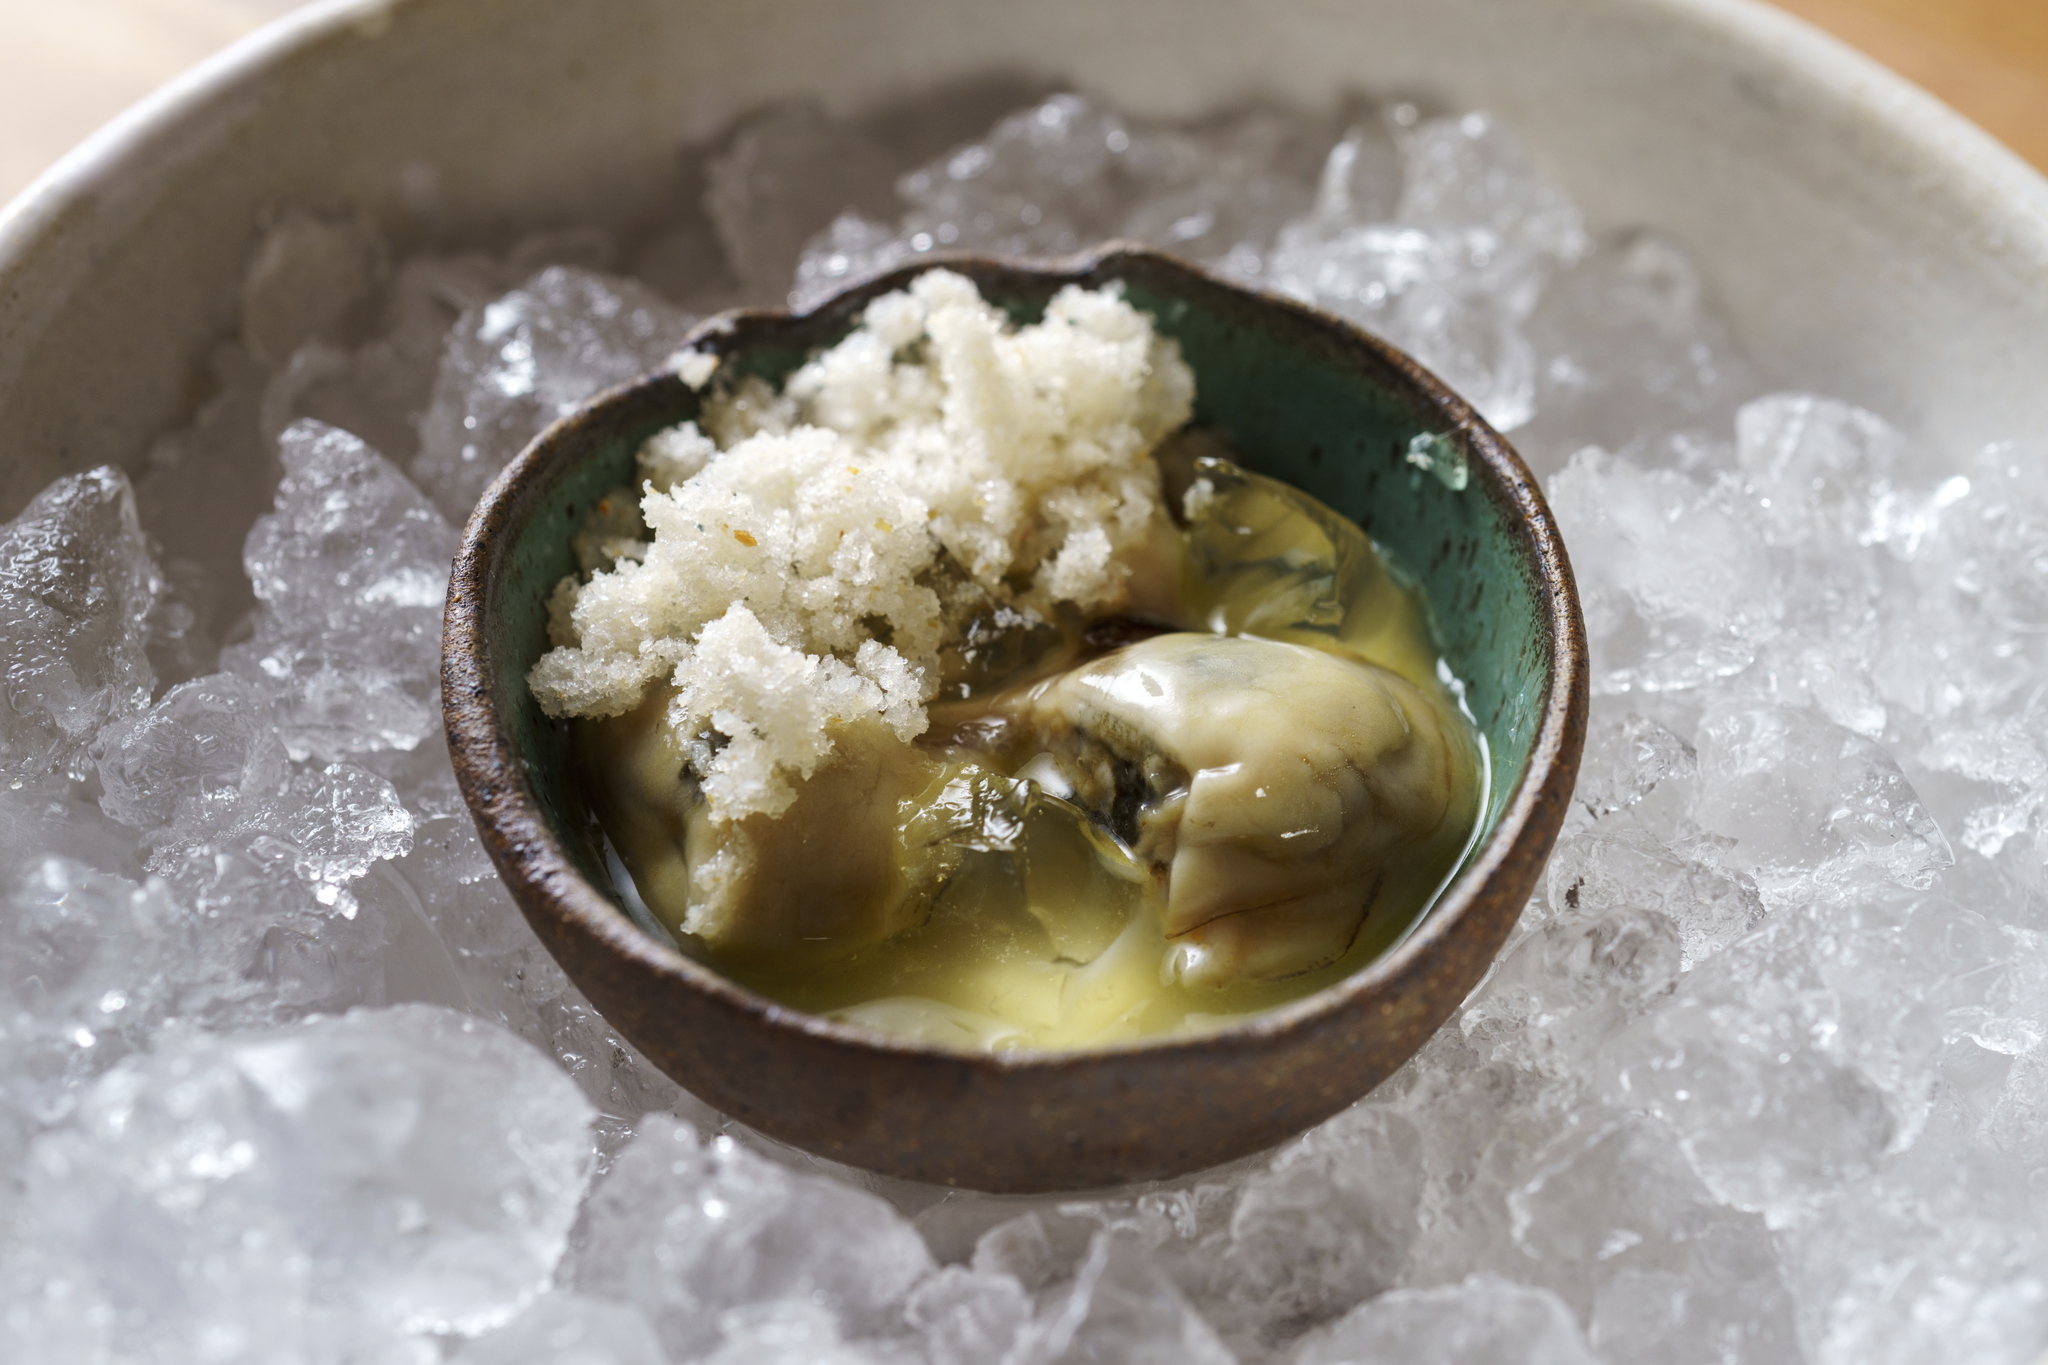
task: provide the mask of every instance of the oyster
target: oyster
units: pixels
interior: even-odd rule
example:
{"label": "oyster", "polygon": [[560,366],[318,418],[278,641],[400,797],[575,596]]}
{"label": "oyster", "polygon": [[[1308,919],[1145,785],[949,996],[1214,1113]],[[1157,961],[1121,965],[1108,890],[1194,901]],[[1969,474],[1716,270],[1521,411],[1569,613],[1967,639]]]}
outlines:
{"label": "oyster", "polygon": [[584,766],[592,803],[644,900],[659,919],[735,963],[817,964],[840,959],[892,937],[921,920],[932,895],[956,866],[962,846],[944,816],[968,805],[967,818],[984,827],[993,824],[972,803],[1004,804],[1013,785],[993,772],[967,773],[872,727],[849,727],[831,762],[809,777],[785,814],[716,822],[671,728],[663,724],[669,694],[655,688],[633,712],[588,725]]}
{"label": "oyster", "polygon": [[1442,877],[1471,827],[1476,789],[1472,743],[1419,688],[1384,668],[1304,645],[1240,637],[1176,632],[1137,642],[1025,690],[997,707],[1015,723],[1004,732],[1010,752],[1037,747],[1020,769],[1081,806],[1115,833],[1156,876],[1155,910],[1170,947],[1162,978],[1209,986],[1295,975],[1335,961],[1351,946],[1377,897],[1394,881]]}

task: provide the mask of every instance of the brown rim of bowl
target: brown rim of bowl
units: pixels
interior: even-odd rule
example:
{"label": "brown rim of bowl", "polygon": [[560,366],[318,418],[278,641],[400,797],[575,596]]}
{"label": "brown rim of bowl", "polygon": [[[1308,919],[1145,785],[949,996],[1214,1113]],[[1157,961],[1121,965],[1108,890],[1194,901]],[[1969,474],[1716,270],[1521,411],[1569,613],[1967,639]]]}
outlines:
{"label": "brown rim of bowl", "polygon": [[[1587,647],[1571,567],[1554,519],[1521,457],[1462,399],[1407,354],[1349,322],[1290,298],[1245,287],[1141,246],[1114,241],[1065,259],[1026,263],[966,254],[935,254],[847,288],[809,310],[740,309],[717,315],[692,330],[685,347],[716,355],[738,352],[765,330],[828,335],[870,301],[932,268],[953,268],[979,281],[1006,277],[1087,285],[1142,274],[1254,295],[1264,306],[1345,336],[1404,377],[1466,442],[1473,484],[1525,532],[1515,548],[1544,597],[1551,667],[1529,762],[1493,830],[1424,920],[1384,955],[1337,984],[1218,1032],[1077,1051],[966,1052],[931,1046],[811,1015],[750,991],[651,936],[582,875],[538,808],[520,753],[490,702],[499,680],[486,641],[491,585],[509,513],[551,484],[549,455],[602,408],[682,382],[666,370],[608,390],[540,434],[492,483],[465,525],[451,576],[444,631],[443,706],[451,759],[484,843],[522,910],[650,973],[706,995],[765,1027],[864,1051],[912,1055],[977,1073],[1078,1072],[1138,1053],[1185,1057],[1224,1050],[1257,1052],[1365,997],[1430,972],[1470,918],[1494,920],[1480,963],[1431,1029],[1438,1027],[1483,974],[1535,885],[1564,818],[1580,759],[1589,708]],[[1504,894],[1513,895],[1512,914],[1479,915]]]}

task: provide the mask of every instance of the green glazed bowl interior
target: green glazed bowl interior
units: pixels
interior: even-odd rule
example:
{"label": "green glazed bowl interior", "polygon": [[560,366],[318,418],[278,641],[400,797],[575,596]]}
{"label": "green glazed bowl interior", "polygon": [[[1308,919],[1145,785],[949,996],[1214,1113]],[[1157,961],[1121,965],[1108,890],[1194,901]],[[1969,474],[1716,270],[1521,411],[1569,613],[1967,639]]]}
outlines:
{"label": "green glazed bowl interior", "polygon": [[[960,271],[1019,322],[1035,321],[1059,287],[1114,284],[1180,346],[1197,379],[1196,421],[1219,430],[1244,466],[1299,486],[1358,523],[1427,597],[1437,641],[1486,740],[1491,769],[1480,839],[1437,906],[1402,943],[1346,981],[1225,1032],[1090,1052],[969,1055],[913,1044],[802,1014],[738,987],[630,922],[570,764],[570,727],[544,716],[524,680],[548,642],[546,599],[575,566],[570,538],[599,497],[635,480],[635,452],[648,435],[698,415],[699,393],[667,373],[615,389],[546,431],[495,483],[468,524],[451,585],[444,649],[444,703],[455,768],[489,851],[538,934],[610,1021],[679,1083],[748,1124],[825,1156],[904,1178],[1014,1192],[1088,1188],[1181,1174],[1255,1151],[1331,1114],[1390,1075],[1464,999],[1505,939],[1553,844],[1576,773],[1586,715],[1585,639],[1568,562],[1549,512],[1521,460],[1474,412],[1407,356],[1322,312],[1243,290],[1147,250],[1115,245],[1047,267],[940,257],[852,289],[805,315],[745,311],[706,323],[692,345],[720,358],[720,381],[751,373],[775,382],[850,330],[869,301],[939,263]],[[1470,477],[1460,489],[1407,460],[1417,435],[1442,436],[1463,455]]]}

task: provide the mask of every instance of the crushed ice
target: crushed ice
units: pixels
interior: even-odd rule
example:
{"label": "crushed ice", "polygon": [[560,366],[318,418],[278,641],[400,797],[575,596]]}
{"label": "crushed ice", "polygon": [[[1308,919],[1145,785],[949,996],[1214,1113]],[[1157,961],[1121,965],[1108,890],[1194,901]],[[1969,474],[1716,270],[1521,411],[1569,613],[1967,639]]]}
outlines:
{"label": "crushed ice", "polygon": [[[1498,120],[1360,105],[1317,119],[1262,108],[1171,126],[1058,94],[942,149],[947,114],[864,124],[793,104],[755,114],[702,157],[703,207],[638,244],[574,230],[483,253],[398,260],[362,221],[283,211],[251,263],[239,336],[212,359],[219,395],[153,449],[135,488],[112,468],[60,479],[0,531],[0,895],[0,1306],[10,1361],[757,1362],[1148,1362],[2032,1362],[2048,1343],[2048,700],[2048,451],[2016,445],[1964,453],[1828,397],[1766,392],[1680,241],[1657,229],[1597,234]],[[523,442],[592,391],[672,361],[693,316],[786,287],[804,304],[865,273],[953,247],[1060,254],[1112,235],[1142,239],[1351,316],[1413,350],[1514,435],[1544,481],[1571,548],[1593,637],[1595,720],[1576,801],[1545,882],[1483,987],[1410,1065],[1361,1104],[1273,1153],[1161,1188],[1078,1199],[1005,1200],[884,1183],[774,1147],[681,1094],[605,1027],[525,929],[479,848],[436,736],[438,613],[458,518]]]}

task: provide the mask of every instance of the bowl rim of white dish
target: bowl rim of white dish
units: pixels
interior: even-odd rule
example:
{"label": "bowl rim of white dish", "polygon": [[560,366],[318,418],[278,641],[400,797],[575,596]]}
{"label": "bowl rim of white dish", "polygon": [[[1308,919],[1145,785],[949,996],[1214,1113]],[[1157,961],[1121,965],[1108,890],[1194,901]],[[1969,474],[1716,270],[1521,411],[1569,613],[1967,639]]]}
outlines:
{"label": "bowl rim of white dish", "polygon": [[[1932,93],[1813,23],[1760,0],[1629,0],[1635,8],[1661,13],[1674,22],[1733,39],[1771,61],[1779,73],[1805,81],[1894,135],[1924,166],[1943,172],[1950,190],[1976,189],[1974,206],[2032,228],[2037,251],[2048,260],[2048,175]],[[96,191],[109,171],[151,150],[168,131],[221,103],[289,56],[312,49],[340,34],[378,36],[398,21],[402,0],[312,0],[244,34],[127,107],[51,164],[0,209],[0,286],[12,265],[43,231],[60,228],[68,209]]]}

